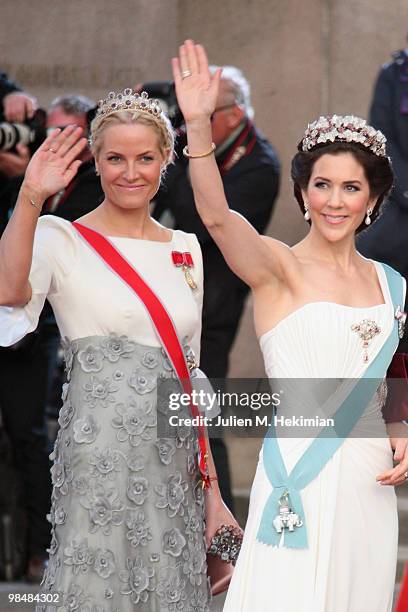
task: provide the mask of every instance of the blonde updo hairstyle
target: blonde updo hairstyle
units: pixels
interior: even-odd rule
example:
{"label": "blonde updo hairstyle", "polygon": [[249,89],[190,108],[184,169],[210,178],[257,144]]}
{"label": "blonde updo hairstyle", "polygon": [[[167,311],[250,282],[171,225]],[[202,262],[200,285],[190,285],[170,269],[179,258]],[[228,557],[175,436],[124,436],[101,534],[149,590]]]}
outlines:
{"label": "blonde updo hairstyle", "polygon": [[173,161],[174,155],[174,145],[175,137],[173,128],[167,116],[163,113],[158,116],[152,114],[147,111],[139,110],[131,110],[122,109],[111,112],[107,115],[97,115],[91,123],[89,145],[96,160],[98,156],[102,145],[104,131],[109,127],[116,125],[131,124],[139,124],[152,128],[156,134],[158,139],[158,146],[163,159],[162,174],[164,173],[168,165]]}

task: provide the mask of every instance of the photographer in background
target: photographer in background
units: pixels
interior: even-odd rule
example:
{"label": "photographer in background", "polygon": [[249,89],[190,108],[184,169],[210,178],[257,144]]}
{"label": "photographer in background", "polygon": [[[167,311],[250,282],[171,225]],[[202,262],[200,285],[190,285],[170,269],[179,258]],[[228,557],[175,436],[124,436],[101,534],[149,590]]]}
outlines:
{"label": "photographer in background", "polygon": [[[37,109],[37,100],[32,96],[24,92],[14,83],[8,79],[6,74],[0,72],[0,122],[5,121],[12,123],[22,123],[33,118]],[[15,148],[14,152],[0,150],[0,193],[7,183],[8,179],[23,174],[28,164],[30,157],[30,151],[28,147],[22,143],[18,143]]]}
{"label": "photographer in background", "polygon": [[[80,158],[82,163],[75,178],[67,188],[51,197],[44,205],[42,214],[53,214],[72,221],[92,210],[100,203],[102,195],[99,179],[96,174],[92,155],[88,146],[81,154]],[[48,132],[56,128],[63,128],[69,125],[76,125],[82,127],[86,137],[88,132],[88,126],[96,108],[95,102],[88,97],[77,94],[58,96],[51,103],[47,111],[46,120],[46,128]],[[10,181],[6,189],[1,193],[0,204],[0,236],[4,230],[16,201],[23,178],[22,174]]]}
{"label": "photographer in background", "polygon": [[[212,139],[216,146],[215,153],[230,208],[242,214],[260,233],[264,232],[270,218],[278,192],[280,172],[279,162],[274,148],[255,127],[252,121],[254,112],[250,102],[250,85],[240,70],[230,65],[223,68],[217,105],[212,117]],[[200,366],[209,378],[225,379],[228,372],[229,354],[237,332],[249,288],[228,269],[221,253],[199,218],[195,205],[188,172],[188,159],[181,154],[186,143],[185,133],[181,125],[178,138],[176,163],[168,168],[162,187],[155,199],[154,217],[165,223],[165,214],[170,212],[174,219],[174,228],[197,234],[202,250],[204,267],[204,295]],[[217,470],[222,497],[232,512],[233,510],[227,450],[223,438],[211,438],[211,446]],[[151,83],[140,86],[149,93],[164,100],[174,124],[182,123],[182,117],[175,103],[174,89],[172,84]],[[160,95],[160,84],[167,95]]]}
{"label": "photographer in background", "polygon": [[17,122],[21,123],[28,119],[32,118],[37,108],[37,100],[32,96],[24,92],[14,83],[8,79],[6,74],[0,72],[0,103],[2,107],[2,118],[9,122]]}
{"label": "photographer in background", "polygon": [[[60,337],[50,304],[46,302],[36,331],[11,348],[0,348],[0,402],[5,428],[14,449],[16,465],[22,477],[28,527],[28,556],[27,577],[32,582],[40,582],[48,556],[46,550],[50,543],[50,527],[46,519],[51,503],[51,486],[49,454],[50,450],[45,425],[45,410],[50,398],[57,359]],[[103,200],[103,194],[90,151],[87,147],[80,155],[82,163],[76,176],[66,188],[48,199],[43,206],[42,214],[53,214],[72,221],[92,210]],[[88,130],[88,123],[96,107],[95,102],[81,95],[68,95],[55,98],[47,111],[46,125],[48,130],[74,125],[82,127],[86,137]],[[15,204],[24,176],[10,179],[7,189],[0,195],[0,236]]]}

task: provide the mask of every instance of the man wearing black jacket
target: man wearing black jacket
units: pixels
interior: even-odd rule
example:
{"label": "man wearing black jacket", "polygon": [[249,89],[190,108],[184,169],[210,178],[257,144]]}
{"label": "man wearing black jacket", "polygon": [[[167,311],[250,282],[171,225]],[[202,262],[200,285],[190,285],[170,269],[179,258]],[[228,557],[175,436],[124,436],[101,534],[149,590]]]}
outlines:
{"label": "man wearing black jacket", "polygon": [[[280,172],[279,162],[273,147],[252,124],[253,109],[250,104],[250,87],[240,70],[226,65],[223,69],[217,106],[212,118],[212,135],[216,148],[215,155],[221,174],[226,195],[230,208],[240,213],[260,232],[264,232],[270,218],[278,192]],[[248,287],[231,272],[218,248],[202,223],[196,210],[188,173],[188,160],[181,154],[187,139],[182,131],[178,139],[176,163],[168,169],[163,186],[155,199],[154,217],[160,218],[166,209],[172,213],[175,228],[196,234],[202,249],[204,268],[204,296],[200,367],[211,378],[223,379],[227,377],[230,351],[236,335],[248,291]],[[223,439],[212,438],[211,445],[219,477],[221,491],[225,502],[232,509],[227,452]]]}
{"label": "man wearing black jacket", "polygon": [[[408,281],[408,48],[393,53],[393,61],[387,64],[380,70],[375,87],[370,112],[370,123],[377,129],[381,130],[387,138],[387,152],[391,159],[395,175],[395,184],[388,202],[384,206],[384,210],[381,215],[368,230],[359,235],[356,246],[363,255],[388,264],[400,272]],[[408,353],[408,333],[404,338],[399,347],[400,352]]]}

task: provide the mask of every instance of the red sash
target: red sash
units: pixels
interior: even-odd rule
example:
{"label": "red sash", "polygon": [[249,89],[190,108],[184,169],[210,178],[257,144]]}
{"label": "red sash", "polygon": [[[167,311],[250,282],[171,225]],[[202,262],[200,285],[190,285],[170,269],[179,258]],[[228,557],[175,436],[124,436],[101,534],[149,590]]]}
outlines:
{"label": "red sash", "polygon": [[[180,381],[184,392],[191,396],[192,386],[190,375],[186,360],[173,322],[160,300],[152,290],[136,271],[107,238],[95,231],[77,222],[71,223],[79,233],[105,262],[136,294],[145,306],[155,327],[156,331]],[[198,461],[203,483],[207,488],[210,484],[207,463],[207,450],[204,426],[200,424],[197,428],[198,432],[199,452]],[[197,406],[190,399],[190,410],[193,417],[200,416]]]}

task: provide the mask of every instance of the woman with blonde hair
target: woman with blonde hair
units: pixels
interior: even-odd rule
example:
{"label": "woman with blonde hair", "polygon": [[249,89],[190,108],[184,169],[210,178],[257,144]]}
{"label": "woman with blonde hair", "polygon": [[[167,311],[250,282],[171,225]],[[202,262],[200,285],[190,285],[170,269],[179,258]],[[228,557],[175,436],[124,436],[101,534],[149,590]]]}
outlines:
{"label": "woman with blonde hair", "polygon": [[46,297],[51,302],[63,340],[67,375],[59,421],[60,427],[53,454],[50,558],[38,599],[38,610],[125,611],[138,610],[209,610],[210,592],[206,572],[206,548],[217,525],[234,522],[220,496],[214,467],[204,431],[179,425],[173,437],[159,437],[169,411],[164,401],[157,405],[162,380],[179,378],[186,393],[191,391],[190,372],[195,375],[200,349],[201,311],[203,274],[200,250],[196,236],[166,229],[151,218],[149,206],[173,153],[173,130],[158,103],[128,89],[101,101],[91,128],[91,144],[105,197],[102,204],[73,224],[51,215],[38,218],[45,199],[70,183],[80,164],[76,159],[85,145],[80,129],[72,127],[55,131],[40,147],[29,164],[13,215],[0,242],[0,344],[9,346],[34,329]]}

